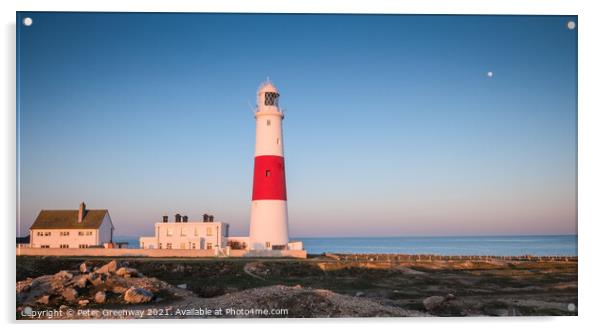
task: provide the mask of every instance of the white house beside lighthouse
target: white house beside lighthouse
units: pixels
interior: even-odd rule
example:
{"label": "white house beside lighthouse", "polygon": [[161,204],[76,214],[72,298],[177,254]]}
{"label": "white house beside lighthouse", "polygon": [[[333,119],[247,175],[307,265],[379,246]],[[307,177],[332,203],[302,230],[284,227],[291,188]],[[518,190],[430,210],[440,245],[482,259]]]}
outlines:
{"label": "white house beside lighthouse", "polygon": [[284,116],[278,104],[280,95],[277,88],[271,82],[267,81],[260,86],[257,95],[257,108],[255,113],[256,127],[256,139],[253,184],[249,239],[251,250],[270,250],[287,249],[289,240],[288,227],[288,218],[283,141],[282,121]]}

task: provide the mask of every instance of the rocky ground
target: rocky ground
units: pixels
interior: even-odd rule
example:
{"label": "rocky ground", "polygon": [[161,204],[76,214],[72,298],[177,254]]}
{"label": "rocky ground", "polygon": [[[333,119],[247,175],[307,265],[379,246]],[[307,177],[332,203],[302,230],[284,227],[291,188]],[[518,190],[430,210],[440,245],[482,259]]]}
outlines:
{"label": "rocky ground", "polygon": [[37,319],[39,314],[45,319],[44,310],[57,309],[51,315],[53,319],[96,318],[208,318],[231,317],[303,317],[452,316],[577,315],[577,262],[456,261],[408,262],[343,262],[322,256],[306,260],[286,259],[168,259],[132,258],[113,260],[100,258],[88,259],[61,257],[17,257],[17,319]]}

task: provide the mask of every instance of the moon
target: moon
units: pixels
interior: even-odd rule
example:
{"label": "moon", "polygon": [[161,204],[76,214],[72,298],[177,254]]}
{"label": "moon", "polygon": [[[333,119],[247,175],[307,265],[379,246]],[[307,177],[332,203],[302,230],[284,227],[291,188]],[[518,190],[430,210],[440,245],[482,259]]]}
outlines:
{"label": "moon", "polygon": [[23,24],[26,26],[31,26],[33,22],[33,20],[29,17],[25,17],[23,20]]}
{"label": "moon", "polygon": [[495,74],[491,71],[488,71],[487,73],[487,77],[492,78],[494,75]]}

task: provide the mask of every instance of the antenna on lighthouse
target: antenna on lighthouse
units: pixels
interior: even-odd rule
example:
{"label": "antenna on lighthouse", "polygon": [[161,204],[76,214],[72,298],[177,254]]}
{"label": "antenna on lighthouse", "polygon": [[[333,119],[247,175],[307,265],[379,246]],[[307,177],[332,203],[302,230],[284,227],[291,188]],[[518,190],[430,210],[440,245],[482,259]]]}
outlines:
{"label": "antenna on lighthouse", "polygon": [[252,106],[254,105],[249,101],[247,101],[249,107],[254,114],[256,111],[256,106]]}

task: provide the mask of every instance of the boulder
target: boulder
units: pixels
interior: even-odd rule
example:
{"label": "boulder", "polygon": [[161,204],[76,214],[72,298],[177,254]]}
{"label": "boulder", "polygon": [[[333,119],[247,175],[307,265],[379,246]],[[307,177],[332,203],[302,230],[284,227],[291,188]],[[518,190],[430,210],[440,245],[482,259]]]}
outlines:
{"label": "boulder", "polygon": [[79,269],[81,273],[88,273],[92,270],[91,269],[85,262],[81,264],[80,263]]}
{"label": "boulder", "polygon": [[438,309],[446,300],[444,297],[440,296],[431,296],[429,297],[428,297],[423,300],[423,304],[426,309],[426,310],[431,311]]}
{"label": "boulder", "polygon": [[69,302],[73,302],[77,299],[78,295],[78,292],[73,288],[69,287],[69,288],[64,289],[61,295],[65,300]]}
{"label": "boulder", "polygon": [[95,271],[96,273],[100,274],[104,274],[115,273],[118,267],[117,261],[115,260],[113,260],[108,263],[104,265]]}
{"label": "boulder", "polygon": [[127,267],[120,267],[115,273],[116,275],[121,276],[126,278],[139,276],[140,275],[138,271],[135,269]]}
{"label": "boulder", "polygon": [[91,273],[87,275],[87,279],[92,285],[97,287],[103,284],[106,279],[103,275],[95,273]]}
{"label": "boulder", "polygon": [[106,288],[110,291],[117,294],[121,294],[126,292],[130,286],[127,279],[115,275],[109,278],[108,278],[106,282],[105,283]]}
{"label": "boulder", "polygon": [[55,278],[64,279],[69,279],[73,278],[73,274],[67,271],[63,270],[62,270],[53,275]]}
{"label": "boulder", "polygon": [[49,297],[51,296],[47,295],[44,295],[39,298],[38,298],[36,302],[40,304],[47,305],[49,302]]}
{"label": "boulder", "polygon": [[80,288],[84,288],[87,286],[88,278],[86,275],[82,275],[75,279],[75,285]]}
{"label": "boulder", "polygon": [[27,279],[17,282],[16,287],[16,293],[18,294],[24,292],[28,292],[31,288],[32,280],[34,279],[30,278],[27,278]]}
{"label": "boulder", "polygon": [[151,301],[153,297],[153,293],[148,290],[142,288],[132,287],[125,292],[124,297],[124,301],[127,303],[145,303]]}
{"label": "boulder", "polygon": [[94,297],[95,302],[101,304],[105,302],[106,300],[106,293],[104,291],[100,291],[96,293]]}

